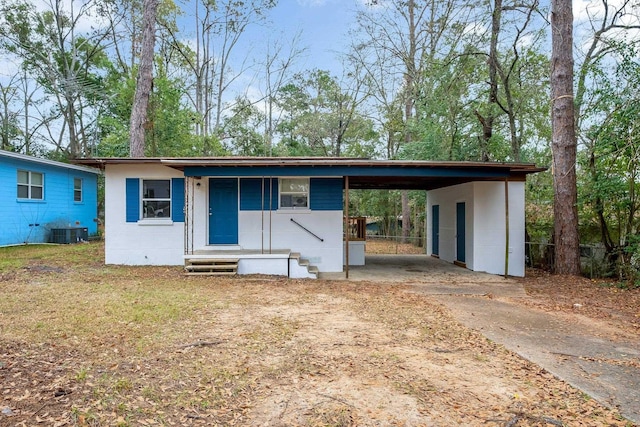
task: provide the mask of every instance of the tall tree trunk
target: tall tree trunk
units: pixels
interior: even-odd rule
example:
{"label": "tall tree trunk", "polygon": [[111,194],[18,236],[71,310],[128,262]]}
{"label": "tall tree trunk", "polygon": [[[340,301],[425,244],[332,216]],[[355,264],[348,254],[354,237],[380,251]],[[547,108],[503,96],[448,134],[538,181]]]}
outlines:
{"label": "tall tree trunk", "polygon": [[138,73],[135,93],[131,116],[130,127],[130,157],[144,157],[145,147],[145,126],[147,119],[147,111],[152,84],[152,78],[155,38],[155,24],[159,0],[144,0],[143,9],[143,30],[140,63]]}
{"label": "tall tree trunk", "polygon": [[25,68],[23,71],[23,78],[22,82],[24,90],[24,103],[23,107],[24,119],[24,126],[23,130],[24,134],[24,153],[30,156],[31,152],[31,132],[29,120],[30,118],[29,110],[30,112],[31,98],[32,94],[27,95],[28,91],[28,85],[27,72]]}
{"label": "tall tree trunk", "polygon": [[[415,5],[415,0],[410,0],[407,2],[408,12],[409,48],[406,61],[405,80],[406,89],[405,110],[405,120],[404,143],[410,143],[413,139],[410,128],[413,115],[413,111],[415,104],[415,87],[416,66],[415,62],[417,49],[416,40]],[[409,239],[411,227],[411,212],[409,204],[409,199],[408,190],[402,190],[401,194],[402,214],[402,243],[407,243]]]}
{"label": "tall tree trunk", "polygon": [[488,109],[485,116],[476,110],[475,114],[482,126],[482,136],[480,139],[480,161],[489,161],[489,145],[493,135],[493,128],[496,117],[494,110],[495,106],[498,105],[498,50],[498,40],[501,28],[502,6],[502,0],[494,0],[494,7],[492,13],[492,25],[488,63],[489,71],[489,82]]}
{"label": "tall tree trunk", "polygon": [[559,274],[579,275],[580,271],[576,171],[576,160],[577,144],[575,130],[575,118],[573,88],[573,21],[571,0],[552,0],[552,50],[551,73],[552,119],[552,141],[554,196],[555,272]]}
{"label": "tall tree trunk", "polygon": [[65,112],[65,118],[68,124],[69,137],[68,154],[71,159],[80,158],[80,151],[76,127],[75,118],[76,113],[75,110],[74,100],[72,96],[68,95],[69,96],[65,96],[67,104]]}
{"label": "tall tree trunk", "polygon": [[2,95],[2,103],[3,111],[0,117],[2,120],[2,132],[0,148],[3,150],[12,151],[10,145],[10,139],[9,135],[10,125],[12,113],[9,107],[11,102],[11,98],[10,93],[12,90],[11,86],[4,87],[0,85],[0,91]]}

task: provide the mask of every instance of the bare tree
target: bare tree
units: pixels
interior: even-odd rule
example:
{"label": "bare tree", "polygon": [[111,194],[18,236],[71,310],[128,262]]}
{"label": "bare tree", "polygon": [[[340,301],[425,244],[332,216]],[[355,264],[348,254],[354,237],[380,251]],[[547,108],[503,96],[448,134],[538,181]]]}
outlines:
{"label": "bare tree", "polygon": [[22,106],[19,111],[22,121],[21,132],[21,144],[16,151],[31,155],[35,144],[38,140],[37,136],[41,128],[47,129],[56,118],[48,111],[43,111],[42,106],[44,99],[36,99],[37,94],[43,89],[34,79],[30,79],[25,69],[23,69],[19,81],[18,89],[20,93],[19,97],[22,101]]}
{"label": "bare tree", "polygon": [[[524,67],[535,67],[535,64],[527,64],[526,59],[521,59],[521,51],[533,49],[522,46],[525,39],[530,39],[532,45],[539,41],[544,33],[541,29],[530,30],[529,27],[535,27],[533,20],[539,11],[539,0],[533,0],[526,2],[517,1],[513,3],[504,4],[502,0],[494,0],[491,16],[492,22],[490,36],[489,51],[487,60],[488,66],[489,88],[486,112],[481,112],[477,108],[474,112],[482,127],[482,136],[480,140],[480,156],[482,161],[490,160],[489,145],[493,136],[495,123],[503,113],[507,116],[511,146],[511,156],[514,161],[520,161],[520,147],[522,143],[521,126],[519,133],[518,120],[518,102],[515,94],[517,87],[523,83],[520,79]],[[510,18],[509,14],[515,15]]]}
{"label": "bare tree", "polygon": [[18,114],[14,107],[16,97],[18,90],[16,86],[16,81],[17,76],[12,76],[6,84],[0,81],[0,149],[9,151],[13,151],[14,145],[12,142],[13,137],[17,129],[17,116]]}
{"label": "bare tree", "polygon": [[[230,107],[223,102],[225,95],[234,82],[244,74],[250,67],[248,52],[244,52],[244,59],[233,62],[240,41],[248,27],[264,19],[266,11],[275,6],[275,0],[252,0],[248,1],[232,0],[209,1],[205,0],[196,0],[195,5],[196,34],[195,39],[195,52],[181,42],[171,29],[168,29],[176,48],[182,56],[194,78],[193,90],[189,97],[199,117],[195,125],[196,134],[205,138],[204,151],[209,151],[207,136],[220,132],[225,108]],[[232,70],[231,63],[236,63],[236,68]]]}
{"label": "bare tree", "polygon": [[551,91],[552,115],[552,145],[554,190],[555,271],[559,274],[579,275],[580,271],[576,173],[576,163],[577,143],[575,129],[575,117],[573,87],[573,16],[571,0],[552,0],[551,26],[552,30]]}
{"label": "bare tree", "polygon": [[386,140],[385,149],[386,158],[395,158],[402,141],[401,135],[402,131],[402,110],[395,95],[400,84],[393,73],[388,72],[388,65],[392,60],[390,53],[384,50],[374,49],[368,42],[356,41],[345,58],[352,68],[359,70],[358,79],[367,86],[366,90],[367,98],[373,99],[379,114],[373,114],[372,119],[378,121]]}
{"label": "bare tree", "polygon": [[93,16],[96,9],[96,3],[92,0],[79,5],[75,2],[68,3],[62,0],[50,0],[43,3],[43,10],[38,9],[31,3],[23,1],[9,2],[1,1],[0,28],[0,46],[21,61],[21,65],[42,87],[45,92],[49,95],[62,122],[57,133],[50,142],[59,150],[71,157],[86,155],[88,150],[87,131],[88,123],[85,123],[85,110],[91,106],[91,98],[99,92],[100,88],[94,73],[100,66],[100,61],[104,58],[103,43],[107,35],[106,29],[100,28],[80,32],[81,23]]}
{"label": "bare tree", "polygon": [[[385,2],[370,0],[367,8],[358,15],[358,28],[363,34],[355,44],[356,55],[368,62],[365,67],[373,78],[381,75],[377,72],[380,66],[383,72],[395,76],[393,84],[397,90],[389,94],[389,87],[380,82],[376,83],[378,90],[383,90],[388,101],[386,114],[391,117],[396,116],[396,109],[401,108],[403,125],[399,132],[403,145],[411,142],[415,139],[412,131],[419,86],[426,75],[425,71],[433,59],[447,54],[447,50],[456,45],[460,38],[469,12],[473,8],[453,0],[392,0]],[[405,190],[402,195],[402,229],[403,241],[409,237],[411,226],[410,221],[411,215],[408,194]],[[370,63],[364,54],[357,53],[358,50],[363,50],[368,43],[367,51],[373,51],[369,58],[374,61],[387,60],[381,64]],[[396,140],[396,127],[394,126],[389,139],[389,144],[399,144]]]}
{"label": "bare tree", "polygon": [[498,103],[498,41],[500,33],[503,7],[502,0],[494,0],[494,4],[491,21],[492,22],[488,62],[489,68],[489,81],[488,112],[483,116],[477,109],[475,113],[482,126],[483,133],[480,139],[480,152],[482,161],[489,161],[489,152],[488,147],[493,134],[494,122],[496,118],[496,113],[492,107]]}
{"label": "bare tree", "polygon": [[130,157],[144,157],[145,147],[145,126],[147,122],[147,110],[152,87],[153,75],[153,64],[155,41],[155,25],[159,0],[145,0],[143,10],[143,33],[139,67],[135,93],[131,116],[130,127]]}
{"label": "bare tree", "polygon": [[282,88],[291,77],[291,73],[292,67],[296,60],[303,54],[306,49],[298,46],[300,38],[300,34],[298,31],[290,43],[288,51],[284,51],[285,47],[279,42],[268,42],[264,62],[261,68],[263,72],[261,80],[264,86],[261,100],[264,104],[264,109],[265,117],[264,126],[265,154],[271,157],[272,153],[273,139],[274,132],[280,120],[281,110],[276,111],[275,105],[277,92]]}
{"label": "bare tree", "polygon": [[595,4],[593,13],[590,7],[586,9],[589,19],[588,25],[592,28],[588,31],[590,41],[584,44],[588,48],[583,52],[577,52],[581,59],[578,71],[575,104],[576,130],[581,131],[582,110],[587,106],[585,97],[588,91],[588,85],[587,78],[593,64],[620,48],[618,39],[624,39],[627,32],[640,30],[640,16],[637,11],[637,2],[630,0],[626,0],[615,6],[608,0],[601,0]]}
{"label": "bare tree", "polygon": [[141,0],[103,0],[99,6],[99,11],[100,15],[107,23],[109,45],[112,61],[119,71],[127,75],[132,73],[139,55],[139,50],[141,46],[143,5]]}

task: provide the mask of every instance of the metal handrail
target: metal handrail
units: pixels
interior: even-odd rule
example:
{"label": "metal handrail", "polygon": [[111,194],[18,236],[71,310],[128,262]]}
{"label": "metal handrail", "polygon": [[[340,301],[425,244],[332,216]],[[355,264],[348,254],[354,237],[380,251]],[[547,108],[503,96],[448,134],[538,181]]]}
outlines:
{"label": "metal handrail", "polygon": [[292,218],[290,218],[290,221],[294,223],[307,232],[322,242],[324,242],[324,239],[320,237],[302,225],[296,221]]}

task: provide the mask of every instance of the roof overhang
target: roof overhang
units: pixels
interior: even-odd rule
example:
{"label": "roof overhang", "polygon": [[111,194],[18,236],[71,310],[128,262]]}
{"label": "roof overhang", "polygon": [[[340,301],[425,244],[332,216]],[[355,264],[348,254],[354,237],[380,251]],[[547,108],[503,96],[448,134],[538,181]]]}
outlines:
{"label": "roof overhang", "polygon": [[295,158],[229,157],[205,157],[203,158],[103,158],[77,159],[76,163],[104,169],[109,165],[139,165],[144,164],[165,166],[180,170],[187,176],[243,176],[264,177],[293,176],[348,177],[350,189],[405,189],[430,190],[473,181],[524,181],[529,174],[547,170],[528,163],[477,162],[415,161],[393,160],[376,160],[349,158]]}
{"label": "roof overhang", "polygon": [[19,153],[12,152],[4,150],[0,150],[0,157],[10,158],[28,162],[34,163],[61,168],[81,171],[94,174],[98,174],[101,172],[94,168],[79,166],[76,164],[71,164],[27,155]]}

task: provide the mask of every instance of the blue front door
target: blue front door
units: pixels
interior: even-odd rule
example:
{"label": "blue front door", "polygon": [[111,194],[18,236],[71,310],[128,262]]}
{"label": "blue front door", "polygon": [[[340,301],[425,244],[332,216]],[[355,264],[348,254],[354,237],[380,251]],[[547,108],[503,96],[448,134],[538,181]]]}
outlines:
{"label": "blue front door", "polygon": [[238,179],[218,179],[211,178],[209,182],[209,244],[238,244]]}
{"label": "blue front door", "polygon": [[465,210],[465,203],[461,202],[456,204],[456,260],[462,263],[465,263],[465,217],[466,219]]}
{"label": "blue front door", "polygon": [[439,255],[439,205],[433,205],[432,208],[432,255]]}

